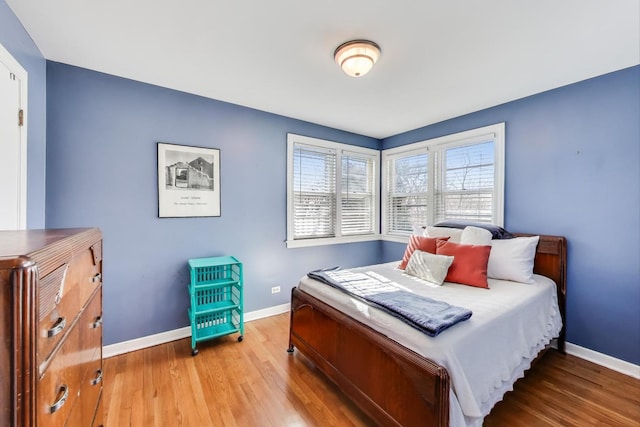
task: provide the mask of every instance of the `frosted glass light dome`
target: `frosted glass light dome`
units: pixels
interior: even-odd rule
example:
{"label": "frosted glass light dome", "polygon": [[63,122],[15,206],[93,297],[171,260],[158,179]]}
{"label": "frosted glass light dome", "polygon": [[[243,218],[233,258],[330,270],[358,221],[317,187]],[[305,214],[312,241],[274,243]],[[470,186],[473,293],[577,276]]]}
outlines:
{"label": "frosted glass light dome", "polygon": [[336,62],[347,75],[354,77],[360,77],[368,73],[379,58],[381,53],[380,47],[376,43],[365,40],[355,40],[344,43],[335,50],[334,57]]}

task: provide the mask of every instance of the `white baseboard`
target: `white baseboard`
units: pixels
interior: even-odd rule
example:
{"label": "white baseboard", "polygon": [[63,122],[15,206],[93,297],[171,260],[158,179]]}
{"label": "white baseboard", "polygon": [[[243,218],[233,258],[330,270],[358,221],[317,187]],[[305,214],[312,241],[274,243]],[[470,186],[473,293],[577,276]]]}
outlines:
{"label": "white baseboard", "polygon": [[[107,358],[161,344],[189,337],[191,336],[191,328],[188,326],[183,328],[109,345],[103,347],[103,357]],[[629,376],[640,379],[640,366],[567,342],[566,345],[566,352],[571,355],[581,358]],[[256,320],[290,311],[290,303],[280,305],[245,313],[244,318],[245,322]]]}
{"label": "white baseboard", "polygon": [[249,312],[244,314],[244,320],[247,322],[284,313],[290,311],[291,306],[290,302],[282,305],[275,306],[260,310]]}
{"label": "white baseboard", "polygon": [[[103,347],[103,358],[107,358],[142,349],[189,337],[191,336],[191,328],[189,326],[156,334],[109,345]],[[248,322],[290,311],[290,303],[280,305],[250,312],[244,314],[244,321]]]}
{"label": "white baseboard", "polygon": [[566,343],[566,352],[569,354],[594,363],[640,380],[640,365],[636,365],[607,355],[567,342]]}

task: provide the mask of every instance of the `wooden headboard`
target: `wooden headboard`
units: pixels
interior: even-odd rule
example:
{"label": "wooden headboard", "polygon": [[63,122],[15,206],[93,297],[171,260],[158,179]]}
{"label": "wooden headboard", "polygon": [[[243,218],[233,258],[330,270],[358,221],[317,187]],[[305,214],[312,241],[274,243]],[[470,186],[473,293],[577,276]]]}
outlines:
{"label": "wooden headboard", "polygon": [[[564,353],[565,349],[566,316],[567,268],[567,242],[565,237],[559,236],[554,236],[540,235],[540,239],[536,250],[536,254],[534,264],[534,273],[546,276],[554,280],[557,286],[558,302],[561,314],[563,325],[562,330],[558,339],[558,350]],[[518,237],[523,237],[532,236],[532,234],[516,233],[512,233]]]}

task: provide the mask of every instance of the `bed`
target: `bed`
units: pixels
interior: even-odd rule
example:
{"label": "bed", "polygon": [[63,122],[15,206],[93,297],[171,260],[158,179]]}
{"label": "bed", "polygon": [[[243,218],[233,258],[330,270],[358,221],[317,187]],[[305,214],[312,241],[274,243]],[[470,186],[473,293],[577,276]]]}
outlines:
{"label": "bed", "polygon": [[[551,289],[560,319],[543,341],[539,337],[529,344],[533,354],[528,355],[509,368],[510,374],[494,385],[490,396],[484,396],[475,403],[472,389],[483,382],[482,374],[465,372],[456,359],[465,359],[461,354],[442,355],[450,350],[439,350],[453,341],[453,347],[465,348],[464,331],[470,328],[471,320],[455,326],[434,338],[424,336],[426,349],[416,340],[406,339],[400,321],[389,317],[387,328],[374,318],[384,318],[385,314],[351,301],[341,302],[327,295],[326,285],[313,284],[311,279],[305,278],[292,290],[291,303],[289,353],[296,348],[308,358],[356,404],[378,424],[385,426],[436,426],[481,425],[484,417],[491,408],[540,355],[550,347],[551,337],[559,351],[564,352],[565,339],[566,257],[566,240],[563,236],[543,236],[539,239],[535,252],[533,272],[541,288]],[[472,302],[476,324],[481,322],[485,308],[476,305]],[[383,274],[398,275],[403,272],[393,272],[393,265],[379,265]],[[495,355],[501,357],[499,340],[494,339],[494,344],[478,347],[495,349]],[[490,288],[513,287],[492,280]],[[466,350],[464,354],[483,353],[479,350]],[[516,237],[526,237],[531,235],[518,233]],[[514,331],[515,336],[526,335],[519,331]],[[479,361],[480,372],[484,369],[483,362]],[[452,293],[456,286],[447,285]],[[503,324],[518,323],[510,321]]]}

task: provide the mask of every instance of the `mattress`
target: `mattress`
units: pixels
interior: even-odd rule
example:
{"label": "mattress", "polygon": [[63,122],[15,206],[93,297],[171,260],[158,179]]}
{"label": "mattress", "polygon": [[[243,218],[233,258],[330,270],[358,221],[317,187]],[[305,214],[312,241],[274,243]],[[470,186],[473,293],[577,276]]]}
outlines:
{"label": "mattress", "polygon": [[471,318],[455,325],[435,337],[429,337],[400,320],[339,290],[305,276],[298,285],[299,289],[327,303],[417,353],[436,362],[447,369],[451,378],[450,422],[452,426],[472,426],[481,425],[483,419],[503,396],[524,373],[541,350],[559,335],[562,325],[557,299],[556,286],[552,279],[534,274],[535,283],[529,284],[493,279],[488,280],[490,289],[486,289],[445,282],[443,286],[437,286],[397,269],[398,262],[377,265],[355,268],[351,271],[375,272],[411,292],[469,309],[473,312]]}

